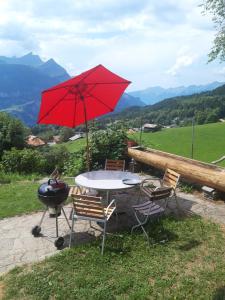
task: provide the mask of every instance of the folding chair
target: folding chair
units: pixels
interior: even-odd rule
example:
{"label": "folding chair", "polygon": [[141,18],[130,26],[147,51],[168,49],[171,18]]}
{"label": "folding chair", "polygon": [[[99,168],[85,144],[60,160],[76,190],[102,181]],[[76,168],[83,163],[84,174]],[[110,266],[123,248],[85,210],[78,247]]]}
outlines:
{"label": "folding chair", "polygon": [[[174,198],[176,202],[176,205],[179,211],[181,210],[177,199],[176,193],[176,189],[180,178],[180,174],[170,169],[166,169],[162,180],[160,179],[159,178],[160,183],[160,188],[166,188],[170,188],[171,193],[170,194],[166,199],[165,208],[166,209],[170,198]],[[154,187],[154,185],[152,185],[152,179],[146,179],[144,180],[143,180],[140,186],[140,193],[143,193],[148,196],[151,196],[151,192],[154,190],[156,191],[159,187]]]}
{"label": "folding chair", "polygon": [[134,213],[135,216],[138,223],[138,224],[132,227],[131,232],[132,233],[135,228],[141,227],[148,241],[149,241],[149,237],[144,227],[144,226],[152,216],[156,216],[156,215],[160,216],[165,210],[165,208],[159,205],[154,202],[159,200],[166,199],[170,196],[171,192],[171,188],[169,187],[161,187],[163,188],[159,188],[156,190],[148,190],[149,201],[146,202],[141,204],[132,206]]}
{"label": "folding chair", "polygon": [[103,234],[102,245],[101,250],[101,254],[103,254],[104,250],[105,239],[106,231],[106,225],[108,220],[109,220],[116,208],[115,204],[115,200],[112,200],[108,206],[106,207],[103,206],[101,197],[97,197],[84,195],[72,194],[73,201],[72,224],[71,230],[70,237],[69,247],[71,247],[72,238],[72,234],[74,231],[74,227],[75,221],[80,220],[86,220],[90,222],[93,221],[101,223],[104,225]]}
{"label": "folding chair", "polygon": [[112,160],[106,159],[105,164],[105,170],[111,170],[120,171],[124,171],[125,169],[125,160]]}

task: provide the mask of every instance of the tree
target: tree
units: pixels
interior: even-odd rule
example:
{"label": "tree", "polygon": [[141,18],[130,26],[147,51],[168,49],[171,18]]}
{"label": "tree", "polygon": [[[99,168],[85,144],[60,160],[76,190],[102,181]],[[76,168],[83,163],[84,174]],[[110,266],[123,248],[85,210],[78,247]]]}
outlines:
{"label": "tree", "polygon": [[121,128],[121,123],[113,125],[106,130],[93,131],[91,135],[90,144],[91,157],[92,161],[91,161],[93,169],[103,168],[106,159],[122,159],[126,158],[126,150],[127,146],[126,142],[127,138],[126,131],[125,129]]}
{"label": "tree", "polygon": [[209,13],[213,15],[212,19],[215,24],[215,27],[217,31],[217,33],[214,40],[214,44],[209,55],[209,61],[212,61],[218,57],[221,61],[225,61],[225,1],[223,0],[205,0],[202,5],[203,7],[203,11],[205,14]]}
{"label": "tree", "polygon": [[1,112],[0,113],[0,157],[1,157],[4,150],[8,150],[12,148],[13,147],[20,149],[22,149],[25,145],[26,128],[20,120],[10,117],[7,113]]}
{"label": "tree", "polygon": [[73,136],[74,134],[74,130],[72,128],[66,127],[62,127],[60,131],[60,140],[61,142],[65,142],[69,140],[69,138]]}

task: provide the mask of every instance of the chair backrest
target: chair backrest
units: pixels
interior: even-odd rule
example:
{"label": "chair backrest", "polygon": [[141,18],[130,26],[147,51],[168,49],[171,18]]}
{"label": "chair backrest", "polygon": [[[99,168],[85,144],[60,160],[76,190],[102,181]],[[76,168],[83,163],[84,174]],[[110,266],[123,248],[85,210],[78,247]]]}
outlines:
{"label": "chair backrest", "polygon": [[106,159],[105,166],[105,170],[111,170],[124,171],[125,167],[125,160],[112,160]]}
{"label": "chair backrest", "polygon": [[50,178],[55,179],[60,179],[61,175],[57,167],[56,167],[50,175]]}
{"label": "chair backrest", "polygon": [[152,191],[151,190],[150,199],[153,201],[164,199],[169,197],[170,196],[173,189],[172,187],[160,187],[158,188],[156,190]]}
{"label": "chair backrest", "polygon": [[87,190],[86,188],[78,186],[70,186],[69,195],[69,197],[71,197],[75,195],[82,195],[86,194]]}
{"label": "chair backrest", "polygon": [[175,190],[177,186],[180,176],[181,175],[176,172],[170,169],[166,169],[163,179],[163,186],[171,187]]}
{"label": "chair backrest", "polygon": [[101,197],[97,197],[84,195],[72,195],[75,214],[79,216],[83,216],[89,218],[101,219],[105,219],[104,207],[103,207],[102,203],[102,199]]}

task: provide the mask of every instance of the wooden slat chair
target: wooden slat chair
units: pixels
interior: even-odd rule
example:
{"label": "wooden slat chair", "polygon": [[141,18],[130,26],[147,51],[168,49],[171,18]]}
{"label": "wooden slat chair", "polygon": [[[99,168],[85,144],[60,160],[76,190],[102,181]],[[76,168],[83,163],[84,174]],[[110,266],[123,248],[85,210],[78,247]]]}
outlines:
{"label": "wooden slat chair", "polygon": [[73,194],[80,194],[84,195],[87,194],[85,195],[97,196],[98,192],[97,190],[87,188],[78,186],[76,185],[71,185],[70,187],[69,196],[71,196]]}
{"label": "wooden slat chair", "polygon": [[111,170],[120,171],[124,171],[125,169],[125,160],[114,160],[106,159],[105,164],[105,170]]}
{"label": "wooden slat chair", "polygon": [[132,206],[138,224],[132,227],[131,234],[135,228],[141,227],[148,241],[149,241],[149,237],[144,227],[144,225],[149,221],[150,217],[157,216],[159,217],[165,210],[163,207],[155,203],[155,202],[159,200],[166,199],[170,196],[171,192],[171,188],[169,187],[161,187],[156,190],[148,190],[149,201],[146,202],[141,204]]}
{"label": "wooden slat chair", "polygon": [[[160,188],[161,188],[165,187],[170,188],[170,195],[166,198],[165,199],[165,209],[167,208],[168,202],[170,198],[174,198],[176,202],[177,207],[180,211],[180,207],[176,196],[176,189],[180,178],[180,174],[170,169],[166,169],[162,180],[160,179],[159,178],[160,184]],[[142,181],[140,188],[140,192],[143,192],[145,195],[150,196],[153,190],[155,190],[159,189],[159,187],[153,188],[155,187],[151,185],[151,179],[146,179]]]}
{"label": "wooden slat chair", "polygon": [[69,247],[71,247],[72,235],[74,231],[74,225],[75,221],[80,220],[86,220],[90,222],[92,221],[99,222],[104,224],[101,252],[102,255],[104,251],[105,238],[106,232],[106,226],[107,222],[110,218],[115,210],[116,209],[115,200],[112,200],[108,206],[104,207],[102,203],[102,197],[97,197],[84,195],[72,194],[73,202],[72,225],[71,229]]}
{"label": "wooden slat chair", "polygon": [[160,182],[161,187],[170,187],[172,188],[172,192],[170,197],[167,199],[166,206],[168,205],[169,198],[173,198],[172,197],[175,199],[176,203],[178,209],[181,210],[177,199],[176,193],[176,189],[180,178],[180,174],[171,169],[167,168],[169,169],[166,169],[165,173],[162,180]]}
{"label": "wooden slat chair", "polygon": [[69,195],[67,196],[72,197],[74,195],[85,195],[87,193],[87,189],[86,188],[74,185],[75,186],[70,186]]}

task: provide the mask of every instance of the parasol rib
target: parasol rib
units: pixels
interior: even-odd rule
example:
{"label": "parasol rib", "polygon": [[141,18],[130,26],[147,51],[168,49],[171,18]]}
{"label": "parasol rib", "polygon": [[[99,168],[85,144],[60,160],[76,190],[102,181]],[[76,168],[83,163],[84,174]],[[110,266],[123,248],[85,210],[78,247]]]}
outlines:
{"label": "parasol rib", "polygon": [[74,112],[73,123],[73,127],[75,127],[76,121],[76,117],[77,103],[77,96],[75,96],[75,100],[74,103],[75,101],[74,108]]}

